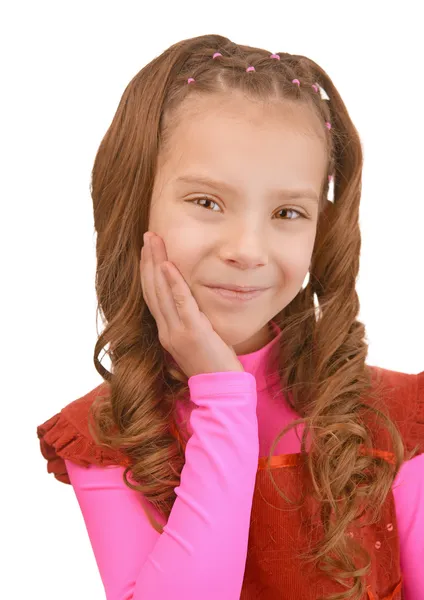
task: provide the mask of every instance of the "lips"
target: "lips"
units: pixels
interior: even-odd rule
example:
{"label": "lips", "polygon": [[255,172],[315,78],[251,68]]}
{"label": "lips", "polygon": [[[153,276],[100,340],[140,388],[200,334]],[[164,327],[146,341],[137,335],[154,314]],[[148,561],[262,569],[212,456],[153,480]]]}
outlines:
{"label": "lips", "polygon": [[214,287],[210,286],[206,286],[215,296],[224,300],[238,302],[246,302],[255,298],[266,291],[263,289],[254,289],[250,291],[241,291],[225,288]]}
{"label": "lips", "polygon": [[267,289],[268,288],[259,287],[239,286],[233,285],[218,284],[214,285],[210,285],[207,287],[223,289],[240,292],[244,293],[245,292],[250,292]]}

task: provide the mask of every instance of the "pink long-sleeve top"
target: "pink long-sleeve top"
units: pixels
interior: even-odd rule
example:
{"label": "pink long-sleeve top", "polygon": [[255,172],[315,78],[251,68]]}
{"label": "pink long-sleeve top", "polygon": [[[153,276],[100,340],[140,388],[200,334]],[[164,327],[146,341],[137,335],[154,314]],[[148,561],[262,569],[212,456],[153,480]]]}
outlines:
{"label": "pink long-sleeve top", "polygon": [[[267,456],[274,439],[284,426],[298,417],[281,395],[275,399],[268,393],[265,366],[282,332],[273,324],[276,337],[258,351],[238,357],[244,368],[245,372],[225,372],[196,375],[189,379],[191,410],[189,420],[190,437],[185,450],[186,461],[182,470],[180,484],[175,490],[177,497],[167,523],[150,504],[150,509],[164,528],[162,536],[152,528],[140,504],[140,493],[129,489],[123,482],[123,467],[80,466],[65,459],[68,474],[81,510],[108,600],[163,600],[171,598],[190,600],[239,600],[246,562],[251,509],[259,456]],[[406,600],[417,600],[424,597],[424,455],[420,454],[403,465],[393,485],[400,544],[403,585]],[[279,442],[273,454],[300,453],[300,441],[304,425],[291,429]],[[179,418],[185,417],[179,407]]]}

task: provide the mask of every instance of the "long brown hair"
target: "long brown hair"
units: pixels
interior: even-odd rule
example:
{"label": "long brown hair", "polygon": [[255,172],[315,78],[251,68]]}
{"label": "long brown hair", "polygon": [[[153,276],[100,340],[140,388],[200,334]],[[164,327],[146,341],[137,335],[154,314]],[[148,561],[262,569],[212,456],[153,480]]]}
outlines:
{"label": "long brown hair", "polygon": [[[280,352],[279,374],[284,395],[305,423],[302,453],[306,434],[311,435],[311,446],[306,458],[313,485],[311,492],[321,501],[324,537],[317,547],[302,555],[349,590],[331,597],[361,599],[365,589],[364,577],[371,567],[370,555],[363,549],[364,564],[361,568],[352,561],[358,543],[344,534],[366,504],[376,520],[405,457],[403,443],[396,425],[381,411],[373,409],[386,423],[393,441],[394,467],[378,457],[357,452],[361,444],[372,448],[371,433],[360,413],[362,396],[371,390],[371,373],[365,362],[368,347],[363,324],[357,319],[359,304],[355,283],[359,268],[361,242],[359,214],[363,157],[359,135],[332,80],[318,64],[303,56],[280,53],[281,60],[270,59],[270,51],[237,44],[220,35],[207,35],[177,42],[143,68],[127,85],[111,124],[98,149],[92,173],[92,194],[97,242],[96,291],[104,328],[95,345],[94,360],[96,369],[109,384],[110,394],[98,397],[92,407],[95,429],[89,427],[97,443],[123,450],[133,462],[124,472],[125,485],[142,493],[167,519],[172,509],[184,462],[184,448],[178,436],[187,439],[187,431],[178,428],[175,419],[176,400],[188,395],[187,377],[169,361],[159,342],[156,323],[144,301],[140,283],[139,264],[143,233],[147,230],[150,205],[159,148],[165,147],[176,111],[188,94],[229,93],[236,89],[255,100],[288,100],[308,104],[332,129],[328,136],[328,170],[322,192],[316,239],[312,257],[309,284],[274,319],[282,330],[281,342],[284,347],[284,363]],[[323,211],[327,199],[329,175],[334,175],[334,200],[329,211]],[[103,349],[110,356],[113,374],[104,368],[98,357]],[[162,527],[146,510],[147,515],[154,529],[162,533]],[[328,101],[312,88],[316,83],[327,93]],[[295,421],[280,433],[270,451],[270,457],[280,436],[300,421]],[[256,69],[254,76],[245,69],[252,64]],[[223,55],[217,60],[211,59],[215,51]],[[195,85],[186,84],[189,77],[195,78]],[[136,486],[127,480],[129,470]],[[292,84],[298,78],[300,86]]]}

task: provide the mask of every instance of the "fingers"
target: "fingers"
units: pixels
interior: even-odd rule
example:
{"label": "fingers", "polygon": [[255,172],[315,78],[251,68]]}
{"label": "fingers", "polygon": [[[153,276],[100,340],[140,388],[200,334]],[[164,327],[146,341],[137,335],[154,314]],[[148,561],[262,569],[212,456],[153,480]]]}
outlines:
{"label": "fingers", "polygon": [[[165,245],[161,237],[154,234],[147,234],[142,252],[141,267],[141,274],[144,297],[149,308],[157,323],[159,332],[166,336],[180,328],[182,324],[185,329],[192,329],[200,313],[197,303],[192,295],[189,287],[176,266],[167,261],[167,255]],[[161,268],[165,262],[167,267],[165,275]]]}
{"label": "fingers", "polygon": [[171,289],[163,272],[160,267],[167,260],[167,256],[164,244],[160,237],[153,234],[146,234],[145,239],[140,266],[143,295],[150,311],[155,319],[161,344],[168,350],[171,342],[171,332],[181,328],[181,323],[177,309],[173,298]]}
{"label": "fingers", "polygon": [[199,321],[200,311],[197,303],[191,292],[190,288],[177,268],[173,263],[166,262],[166,277],[173,300],[175,306],[178,313],[179,322],[183,325],[184,330],[192,333],[199,330]]}
{"label": "fingers", "polygon": [[173,296],[172,291],[167,278],[161,268],[164,262],[167,261],[167,256],[165,246],[161,238],[155,235],[150,238],[149,241],[153,265],[155,298],[158,308],[163,319],[166,324],[169,331],[181,325],[179,314]]}
{"label": "fingers", "polygon": [[140,265],[141,284],[142,286],[143,296],[150,311],[157,321],[159,309],[156,297],[154,285],[154,267],[150,243],[148,236],[146,236],[144,240],[144,244],[142,249]]}

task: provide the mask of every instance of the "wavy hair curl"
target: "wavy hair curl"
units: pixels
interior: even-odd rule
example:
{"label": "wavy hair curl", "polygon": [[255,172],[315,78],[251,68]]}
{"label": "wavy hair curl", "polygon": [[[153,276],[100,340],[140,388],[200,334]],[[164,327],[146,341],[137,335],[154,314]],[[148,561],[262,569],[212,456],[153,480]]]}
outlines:
{"label": "wavy hair curl", "polygon": [[[95,424],[90,429],[96,443],[124,451],[133,464],[124,471],[125,485],[140,492],[167,520],[173,507],[185,460],[183,439],[188,440],[187,430],[175,420],[176,401],[189,395],[187,376],[170,361],[159,341],[156,323],[143,299],[139,273],[139,263],[143,234],[148,228],[150,204],[159,150],[167,145],[177,111],[188,94],[230,93],[238,89],[254,101],[287,100],[306,104],[333,127],[328,140],[328,170],[320,201],[319,216],[308,285],[274,319],[282,330],[283,360],[281,351],[278,369],[283,393],[300,418],[279,433],[270,451],[270,458],[281,435],[301,422],[305,423],[302,445],[312,483],[311,493],[320,501],[325,538],[302,556],[348,589],[330,599],[350,598],[360,600],[365,592],[365,577],[372,563],[368,552],[346,535],[347,528],[369,508],[375,523],[394,480],[405,458],[405,448],[398,428],[382,410],[372,409],[387,424],[393,444],[394,466],[379,457],[358,452],[360,445],[372,448],[371,432],[361,415],[361,409],[372,410],[360,400],[371,390],[371,371],[365,363],[368,348],[364,325],[358,320],[359,302],[355,287],[359,266],[361,242],[359,219],[363,157],[359,135],[332,80],[318,64],[303,56],[280,53],[281,60],[271,60],[269,51],[234,43],[221,35],[205,35],[177,42],[144,67],[127,85],[113,119],[98,149],[92,172],[91,196],[93,201],[97,260],[96,278],[97,310],[106,326],[95,343],[94,362],[96,370],[109,385],[109,394],[98,396],[90,409]],[[328,175],[334,175],[334,200],[330,210],[324,211],[329,188]],[[111,360],[112,373],[103,367],[98,357],[104,348]],[[149,521],[160,534],[163,528],[144,506]],[[359,549],[365,564],[360,568],[352,559]],[[328,95],[328,102],[312,89],[317,83]],[[309,453],[305,452],[306,435],[312,440]],[[252,64],[256,71],[253,77],[245,69]],[[187,85],[188,76],[195,78],[196,85]],[[216,51],[222,54],[218,61],[211,58]],[[128,471],[137,484],[127,481]],[[300,87],[291,82],[300,79]]]}

